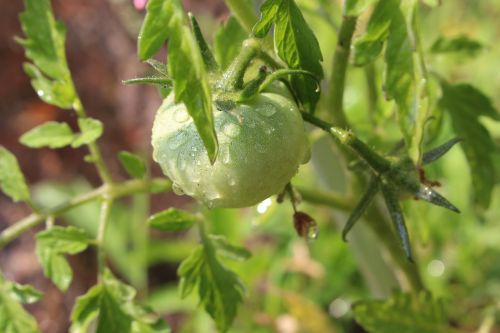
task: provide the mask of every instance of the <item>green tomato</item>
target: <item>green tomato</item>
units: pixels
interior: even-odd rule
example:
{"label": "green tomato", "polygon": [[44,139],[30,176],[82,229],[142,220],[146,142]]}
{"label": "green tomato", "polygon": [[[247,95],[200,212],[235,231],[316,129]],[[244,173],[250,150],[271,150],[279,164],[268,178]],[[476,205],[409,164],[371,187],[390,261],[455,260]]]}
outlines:
{"label": "green tomato", "polygon": [[300,164],[307,162],[310,156],[310,150],[302,119],[297,107],[290,94],[281,87],[275,85],[270,91],[260,94],[250,102],[238,104],[234,109],[221,111],[214,104],[214,114],[215,128],[219,144],[219,153],[214,164],[210,163],[202,141],[184,104],[175,104],[173,94],[167,97],[157,112],[152,131],[153,158],[161,167],[163,171],[173,182],[174,191],[195,197],[209,207],[229,207],[233,208],[251,206],[274,194],[281,192],[289,181],[296,173]]}

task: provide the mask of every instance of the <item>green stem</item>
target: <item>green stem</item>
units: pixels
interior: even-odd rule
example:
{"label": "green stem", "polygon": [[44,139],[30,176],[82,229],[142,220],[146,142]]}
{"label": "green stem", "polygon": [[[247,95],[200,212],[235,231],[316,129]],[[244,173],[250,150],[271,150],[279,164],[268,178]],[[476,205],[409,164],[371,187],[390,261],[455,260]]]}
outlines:
{"label": "green stem", "polygon": [[73,197],[68,201],[57,206],[49,209],[43,212],[33,213],[7,228],[2,231],[0,235],[0,249],[1,249],[27,231],[36,226],[42,223],[50,216],[54,218],[63,214],[72,209],[87,203],[104,197],[108,198],[117,199],[132,194],[146,192],[158,192],[169,191],[171,188],[171,181],[164,179],[155,179],[148,181],[135,179],[115,184],[112,186],[105,185],[86,193]]}
{"label": "green stem", "polygon": [[240,54],[235,58],[224,73],[221,80],[219,81],[218,86],[224,91],[234,91],[243,88],[243,78],[246,71],[250,62],[259,54],[261,49],[258,40],[251,38],[244,41]]}
{"label": "green stem", "polygon": [[[108,184],[112,184],[113,182],[111,175],[105,163],[100,150],[96,142],[92,142],[87,145],[90,152],[91,158],[95,165],[97,169],[99,175],[103,183]],[[80,100],[78,98],[73,107],[75,111],[79,118],[87,118],[87,116]]]}
{"label": "green stem", "polygon": [[347,212],[353,209],[352,200],[350,200],[344,196],[336,195],[338,194],[328,192],[320,191],[316,189],[310,189],[299,186],[293,185],[294,189],[298,192],[303,200],[313,204],[324,205]]}
{"label": "green stem", "polygon": [[376,76],[375,67],[373,63],[365,65],[364,70],[368,100],[368,107],[369,117],[372,124],[375,129],[376,124],[375,119],[375,115],[377,114],[379,106],[378,105],[378,100],[379,100],[377,83]]}
{"label": "green stem", "polygon": [[347,16],[343,18],[339,31],[337,42],[336,50],[334,54],[332,72],[330,82],[330,87],[327,95],[329,108],[333,109],[332,120],[338,126],[344,128],[348,128],[349,126],[343,107],[344,91],[346,78],[346,74],[348,66],[352,38],[356,25],[357,17],[351,17]]}
{"label": "green stem", "polygon": [[106,258],[104,246],[104,242],[106,231],[113,202],[113,199],[104,199],[101,205],[100,215],[97,235],[96,239],[97,251],[98,275],[98,279],[101,280],[105,270],[106,266]]}

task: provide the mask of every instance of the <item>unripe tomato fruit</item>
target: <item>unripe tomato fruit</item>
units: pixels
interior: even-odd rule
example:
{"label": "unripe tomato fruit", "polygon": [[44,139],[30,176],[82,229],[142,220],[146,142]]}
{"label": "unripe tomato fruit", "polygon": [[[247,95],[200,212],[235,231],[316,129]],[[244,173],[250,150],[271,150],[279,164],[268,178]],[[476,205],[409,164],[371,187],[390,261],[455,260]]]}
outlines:
{"label": "unripe tomato fruit", "polygon": [[220,110],[214,105],[214,114],[215,128],[219,144],[219,153],[213,166],[209,161],[205,148],[192,120],[183,104],[175,104],[173,94],[167,97],[157,112],[152,131],[153,159],[161,166],[164,173],[173,181],[174,190],[194,197],[209,207],[229,207],[233,208],[251,206],[274,194],[281,192],[287,183],[296,173],[300,164],[308,161],[310,154],[309,145],[304,128],[303,120],[293,99],[284,86],[274,85],[269,92],[260,93],[248,103],[241,103],[230,110]]}

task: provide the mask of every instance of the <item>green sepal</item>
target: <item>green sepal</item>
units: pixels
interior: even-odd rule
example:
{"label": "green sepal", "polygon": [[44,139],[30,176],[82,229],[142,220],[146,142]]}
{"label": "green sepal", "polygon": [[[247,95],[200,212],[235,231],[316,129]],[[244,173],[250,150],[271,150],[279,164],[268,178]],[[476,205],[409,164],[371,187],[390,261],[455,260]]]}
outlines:
{"label": "green sepal", "polygon": [[394,225],[396,232],[399,237],[400,241],[406,257],[410,262],[413,262],[410,241],[408,233],[405,222],[404,216],[400,205],[398,199],[396,192],[389,184],[383,184],[381,188],[384,199],[392,221]]}
{"label": "green sepal", "polygon": [[463,139],[458,137],[452,139],[441,145],[423,154],[421,164],[424,165],[428,164],[438,159],[448,152],[454,145],[462,141],[463,141]]}
{"label": "green sepal", "polygon": [[379,181],[376,177],[372,177],[369,185],[367,190],[363,196],[350,216],[343,229],[342,234],[343,241],[347,241],[346,237],[348,233],[369,206],[373,200],[375,196],[379,190]]}
{"label": "green sepal", "polygon": [[423,200],[435,205],[438,206],[446,208],[457,213],[460,213],[460,210],[452,204],[445,198],[437,192],[435,191],[431,188],[427,186],[423,185],[422,184],[419,190],[416,194],[416,197]]}

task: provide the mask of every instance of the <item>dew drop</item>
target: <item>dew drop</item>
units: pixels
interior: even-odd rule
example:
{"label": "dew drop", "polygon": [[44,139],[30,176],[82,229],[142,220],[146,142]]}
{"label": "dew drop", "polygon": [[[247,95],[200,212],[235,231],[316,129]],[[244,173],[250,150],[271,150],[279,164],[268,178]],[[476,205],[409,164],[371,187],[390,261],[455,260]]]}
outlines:
{"label": "dew drop", "polygon": [[180,153],[177,157],[177,165],[179,170],[184,170],[186,168],[187,162],[185,157],[181,154]]}
{"label": "dew drop", "polygon": [[221,160],[223,164],[229,164],[231,160],[230,152],[229,147],[221,151]]}
{"label": "dew drop", "polygon": [[189,118],[189,115],[182,107],[178,107],[174,112],[173,116],[174,120],[180,123],[186,122]]}
{"label": "dew drop", "polygon": [[307,229],[306,238],[309,241],[313,241],[317,239],[318,237],[319,231],[318,227],[316,223],[309,225]]}
{"label": "dew drop", "polygon": [[177,183],[173,183],[172,185],[172,189],[175,194],[180,195],[184,195],[185,193],[181,187]]}
{"label": "dew drop", "polygon": [[230,186],[234,186],[236,185],[236,181],[235,179],[231,177],[230,179],[229,177],[229,182],[228,180]]}
{"label": "dew drop", "polygon": [[179,131],[174,137],[170,138],[168,144],[170,148],[170,149],[174,150],[186,143],[188,136],[186,132],[184,131]]}
{"label": "dew drop", "polygon": [[260,107],[256,109],[257,112],[263,116],[269,117],[275,114],[277,110],[277,109],[274,105],[269,103],[265,103]]}
{"label": "dew drop", "polygon": [[37,94],[39,97],[43,97],[44,95],[44,91],[43,90],[39,90],[38,89]]}
{"label": "dew drop", "polygon": [[222,130],[225,135],[231,138],[235,138],[239,136],[240,132],[240,126],[239,126],[236,124],[231,122],[227,122],[223,127],[223,129]]}

